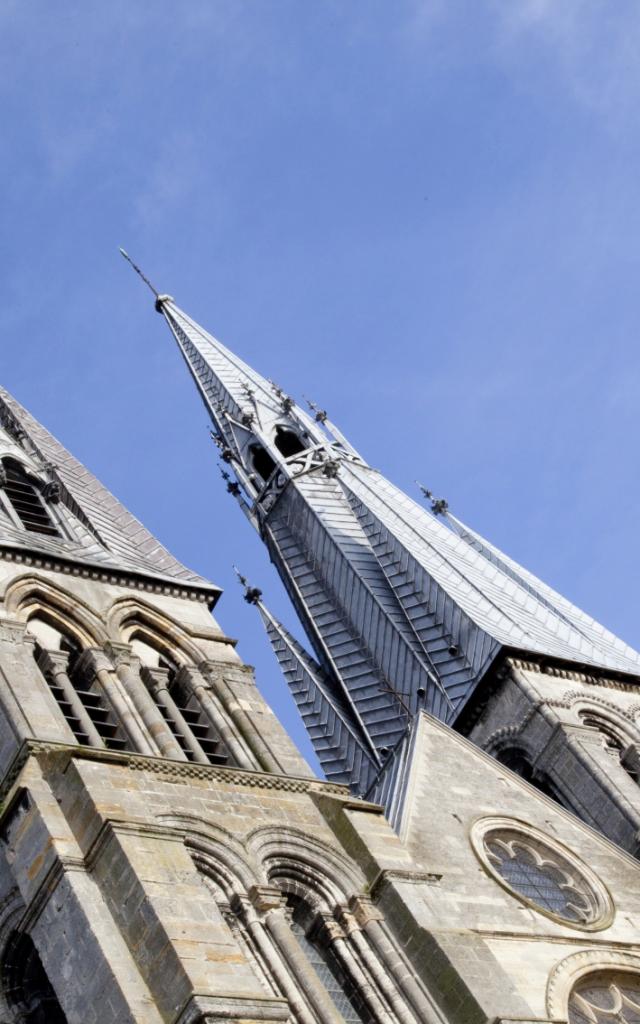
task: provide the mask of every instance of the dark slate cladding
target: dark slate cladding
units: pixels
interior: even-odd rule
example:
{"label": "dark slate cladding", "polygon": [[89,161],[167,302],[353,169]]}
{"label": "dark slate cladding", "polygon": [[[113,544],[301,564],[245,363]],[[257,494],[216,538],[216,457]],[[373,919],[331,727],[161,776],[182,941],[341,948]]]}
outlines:
{"label": "dark slate cladding", "polygon": [[332,682],[289,632],[269,614],[264,605],[260,602],[260,610],[269,639],[315,749],[321,765],[329,781],[355,786],[359,794],[377,774],[377,766],[374,762],[366,737],[362,735],[357,722],[351,720],[350,710],[338,694],[332,693]]}
{"label": "dark slate cladding", "polygon": [[[423,709],[452,725],[503,650],[517,650],[620,673],[638,674],[640,655],[458,521],[441,502],[428,512],[368,465],[320,411],[314,421],[277,387],[255,372],[177,308],[173,301],[163,297],[158,302],[227,449],[223,452],[230,489],[266,545],[301,622],[315,657],[311,658],[271,620],[266,628],[326,773],[344,780],[357,792],[369,791],[390,810],[399,806],[415,718]],[[274,441],[283,424],[304,440],[302,454],[287,460]],[[275,469],[258,480],[249,454],[256,443]]]}

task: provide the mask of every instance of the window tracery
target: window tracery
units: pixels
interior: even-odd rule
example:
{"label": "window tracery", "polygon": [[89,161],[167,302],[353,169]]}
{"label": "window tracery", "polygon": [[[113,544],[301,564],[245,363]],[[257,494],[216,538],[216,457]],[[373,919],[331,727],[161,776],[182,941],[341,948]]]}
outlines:
{"label": "window tracery", "polygon": [[568,1016],[569,1024],[640,1024],[640,976],[631,972],[617,971],[604,971],[586,975],[574,989],[569,1000]]}
{"label": "window tracery", "polygon": [[612,917],[613,909],[609,895],[597,877],[569,851],[531,827],[504,819],[488,819],[475,824],[472,839],[476,852],[488,869],[505,888],[535,909],[561,922],[589,930],[607,927]]}

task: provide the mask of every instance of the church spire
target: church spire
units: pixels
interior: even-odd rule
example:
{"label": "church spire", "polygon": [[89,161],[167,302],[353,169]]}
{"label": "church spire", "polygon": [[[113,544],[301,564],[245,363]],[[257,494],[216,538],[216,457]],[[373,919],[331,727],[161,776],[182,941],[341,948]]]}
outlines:
{"label": "church spire", "polygon": [[[517,651],[611,672],[637,674],[640,668],[639,654],[457,520],[444,501],[428,493],[431,509],[424,509],[368,465],[329,422],[325,411],[310,404],[314,419],[281,390],[234,355],[165,296],[158,296],[155,304],[167,322],[211,416],[228,482],[264,541],[298,615],[316,657],[310,661],[262,607],[260,611],[291,688],[300,687],[299,674],[328,686],[381,761],[404,740],[417,713],[424,709],[453,724],[502,651]],[[361,792],[363,779],[354,766],[350,783]],[[321,740],[308,728],[317,750]]]}

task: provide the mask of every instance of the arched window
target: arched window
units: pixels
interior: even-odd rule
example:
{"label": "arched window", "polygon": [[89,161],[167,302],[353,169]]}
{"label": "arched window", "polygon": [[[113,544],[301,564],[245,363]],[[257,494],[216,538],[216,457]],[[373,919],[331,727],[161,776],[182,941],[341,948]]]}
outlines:
{"label": "arched window", "polygon": [[605,747],[614,760],[618,762],[625,771],[636,783],[640,781],[640,767],[637,754],[628,758],[626,754],[630,747],[629,741],[622,731],[612,721],[589,709],[579,713],[583,724],[598,731],[604,741]]}
{"label": "arched window", "polygon": [[568,1015],[569,1024],[640,1024],[640,975],[630,972],[608,970],[590,974],[581,979],[572,992],[569,1000]]}
{"label": "arched window", "polygon": [[82,652],[82,647],[74,635],[61,629],[57,621],[44,612],[30,617],[26,630],[35,638],[34,655],[36,662],[77,742],[81,744],[117,750],[127,749],[127,742],[122,727],[94,681],[87,678],[78,665]]}
{"label": "arched window", "polygon": [[580,719],[584,725],[598,730],[604,740],[606,746],[609,750],[621,753],[627,745],[622,736],[612,723],[594,712],[588,710],[580,713]]}
{"label": "arched window", "polygon": [[255,471],[264,481],[268,480],[276,467],[276,463],[266,449],[261,444],[252,444],[249,450],[252,467]]}
{"label": "arched window", "polygon": [[60,530],[55,523],[36,483],[27,473],[19,462],[13,459],[5,459],[2,463],[2,471],[0,477],[0,482],[13,512],[26,531],[57,537],[61,536]]}
{"label": "arched window", "polygon": [[296,455],[305,450],[306,447],[297,433],[289,428],[278,425],[276,428],[275,441],[275,445],[279,452],[286,458]]}
{"label": "arched window", "polygon": [[16,1019],[25,1024],[67,1024],[67,1019],[63,1012],[53,988],[46,974],[39,956],[31,937],[25,933],[14,932],[7,945],[2,964],[2,980],[3,990],[8,1006],[16,1013]]}
{"label": "arched window", "polygon": [[300,946],[346,1024],[361,1024],[374,1020],[357,987],[344,970],[330,945],[323,942],[314,927],[315,915],[303,900],[290,894],[287,898],[287,903],[291,916],[291,928]]}

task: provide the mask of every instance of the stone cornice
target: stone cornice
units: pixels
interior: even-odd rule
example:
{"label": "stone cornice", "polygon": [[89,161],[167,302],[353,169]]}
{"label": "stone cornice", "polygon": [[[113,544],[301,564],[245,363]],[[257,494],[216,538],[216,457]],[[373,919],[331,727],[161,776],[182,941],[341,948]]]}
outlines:
{"label": "stone cornice", "polygon": [[509,664],[517,668],[571,681],[578,681],[593,685],[632,692],[640,692],[640,669],[637,678],[629,674],[628,680],[619,677],[613,673],[609,673],[604,669],[588,672],[583,670],[578,666],[549,664],[546,659],[536,660],[515,655],[507,654],[505,664],[500,667],[500,675],[504,678],[504,673],[508,671]]}
{"label": "stone cornice", "polygon": [[[68,559],[60,555],[39,553],[8,546],[0,542],[0,556],[3,560],[68,575],[109,583],[140,591],[175,596],[207,604],[210,608],[214,607],[221,593],[220,589],[213,585],[206,587],[166,577],[152,577],[140,572],[92,563],[81,563],[74,560],[71,555]],[[234,643],[225,637],[219,637],[220,642]]]}
{"label": "stone cornice", "polygon": [[341,798],[350,803],[354,804],[354,798],[346,785],[324,782],[318,779],[272,774],[234,767],[216,766],[167,759],[155,756],[93,748],[48,741],[29,739],[24,742],[0,783],[0,800],[6,799],[30,756],[51,754],[58,755],[64,763],[63,771],[72,760],[86,760],[124,768],[131,771],[150,772],[169,781],[201,779],[227,785],[267,790],[327,795]]}

